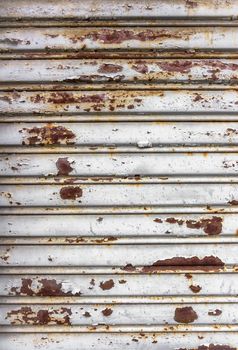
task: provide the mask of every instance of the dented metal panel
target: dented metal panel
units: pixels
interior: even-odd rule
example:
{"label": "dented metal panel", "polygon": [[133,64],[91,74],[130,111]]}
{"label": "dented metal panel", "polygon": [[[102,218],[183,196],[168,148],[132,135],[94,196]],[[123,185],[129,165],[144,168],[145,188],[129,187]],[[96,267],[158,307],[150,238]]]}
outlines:
{"label": "dented metal panel", "polygon": [[237,296],[238,292],[238,179],[238,91],[238,29],[237,25],[238,5],[236,0],[116,1],[68,1],[67,6],[62,0],[1,1],[0,12],[0,230],[0,349],[85,350],[127,349],[186,350],[236,350],[238,342]]}

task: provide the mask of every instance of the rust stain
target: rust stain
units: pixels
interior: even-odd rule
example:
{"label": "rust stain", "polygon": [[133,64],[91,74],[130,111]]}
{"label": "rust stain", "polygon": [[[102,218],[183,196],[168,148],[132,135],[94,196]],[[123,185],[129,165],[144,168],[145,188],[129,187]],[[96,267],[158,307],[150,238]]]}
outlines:
{"label": "rust stain", "polygon": [[[208,219],[192,220],[188,220],[178,219],[171,217],[172,218],[167,218],[165,221],[171,224],[177,224],[180,226],[184,224],[186,224],[187,228],[194,229],[203,229],[204,232],[209,235],[219,235],[222,231],[222,226],[223,218],[215,216],[212,216],[214,217]],[[158,221],[155,222],[162,223],[162,220]]]}
{"label": "rust stain", "polygon": [[175,257],[167,259],[157,261],[150,266],[145,266],[142,268],[142,272],[151,273],[156,272],[162,270],[168,270],[187,269],[191,269],[195,270],[212,271],[220,270],[220,268],[223,268],[225,264],[217,257],[211,256],[205,256],[205,257],[201,259],[195,256],[189,258],[181,257]]}
{"label": "rust stain", "polygon": [[102,310],[102,314],[107,317],[111,315],[113,312],[114,311],[110,308],[104,308],[106,309]]}
{"label": "rust stain", "polygon": [[122,268],[121,269],[125,271],[132,272],[132,271],[136,271],[136,266],[135,268],[132,264],[128,264],[126,265]]}
{"label": "rust stain", "polygon": [[86,311],[83,315],[83,316],[87,318],[91,317],[91,314],[90,313]]}
{"label": "rust stain", "polygon": [[193,323],[198,317],[197,313],[194,311],[192,307],[183,307],[181,308],[177,308],[175,309],[174,320],[179,323],[184,323],[188,324],[189,323]]}
{"label": "rust stain", "polygon": [[160,30],[154,30],[148,29],[137,32],[133,30],[127,29],[101,29],[103,30],[93,31],[88,33],[84,35],[80,36],[75,35],[69,38],[73,43],[81,42],[87,39],[94,41],[98,41],[104,44],[120,44],[126,41],[137,40],[142,42],[149,41],[161,40],[169,38],[179,39],[186,35],[178,32],[176,33],[172,33],[169,31],[164,29]]}
{"label": "rust stain", "polygon": [[110,280],[104,282],[100,282],[100,288],[103,290],[109,290],[114,287],[114,282],[111,278]]}
{"label": "rust stain", "polygon": [[49,325],[47,324],[54,325],[71,325],[70,319],[71,313],[72,315],[71,309],[63,307],[56,309],[51,310],[47,309],[43,309],[38,311],[33,311],[31,307],[26,306],[20,308],[22,309],[13,310],[7,313],[6,319],[9,319],[11,324],[14,325]]}
{"label": "rust stain", "polygon": [[75,95],[71,92],[52,92],[49,97],[47,101],[48,103],[59,104],[81,103],[100,103],[105,101],[106,96],[105,94],[101,94],[85,95],[79,96]]}
{"label": "rust stain", "polygon": [[43,145],[66,144],[74,144],[75,142],[75,134],[70,130],[63,126],[58,125],[54,125],[49,123],[42,127],[24,128],[18,131],[21,133],[23,132],[26,134],[22,142],[23,145]]}
{"label": "rust stain", "polygon": [[209,311],[208,314],[210,316],[218,316],[222,314],[222,310],[216,309],[213,311]]}
{"label": "rust stain", "polygon": [[192,291],[194,293],[199,293],[201,291],[202,287],[198,285],[190,285],[189,287]]}
{"label": "rust stain", "polygon": [[123,67],[119,65],[113,64],[103,64],[99,67],[98,72],[101,73],[117,73],[122,71],[123,69]]}
{"label": "rust stain", "polygon": [[186,6],[189,8],[196,8],[198,5],[197,1],[187,0],[186,1]]}
{"label": "rust stain", "polygon": [[46,279],[46,278],[36,281],[41,284],[40,285],[40,286],[35,287],[33,283],[33,280],[29,278],[21,278],[22,284],[20,287],[12,287],[10,291],[10,295],[21,296],[75,296],[80,296],[81,292],[80,291],[76,292],[69,291],[65,292],[62,288],[63,287],[61,282],[57,283],[58,282],[54,279]]}
{"label": "rust stain", "polygon": [[56,166],[58,170],[58,174],[57,175],[63,176],[68,175],[74,170],[71,166],[73,162],[70,162],[68,159],[68,157],[63,157],[65,158],[58,158],[58,160],[56,162]]}
{"label": "rust stain", "polygon": [[163,62],[156,63],[162,70],[171,72],[188,73],[191,69],[193,65],[192,61],[165,61]]}
{"label": "rust stain", "polygon": [[60,191],[60,197],[64,200],[76,200],[78,198],[82,197],[82,189],[78,186],[65,186],[67,187],[62,187]]}

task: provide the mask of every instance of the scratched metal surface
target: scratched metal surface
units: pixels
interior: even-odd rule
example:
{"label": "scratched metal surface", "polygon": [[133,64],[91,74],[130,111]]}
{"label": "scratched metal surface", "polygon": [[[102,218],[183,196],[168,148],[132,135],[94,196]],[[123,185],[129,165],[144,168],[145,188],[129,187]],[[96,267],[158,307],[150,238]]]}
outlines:
{"label": "scratched metal surface", "polygon": [[7,2],[2,0],[0,6],[0,235],[0,350],[28,349],[33,350],[101,350],[126,348],[134,350],[238,350],[238,277],[238,115],[238,5],[236,0],[189,0],[79,1],[47,0],[15,0]]}

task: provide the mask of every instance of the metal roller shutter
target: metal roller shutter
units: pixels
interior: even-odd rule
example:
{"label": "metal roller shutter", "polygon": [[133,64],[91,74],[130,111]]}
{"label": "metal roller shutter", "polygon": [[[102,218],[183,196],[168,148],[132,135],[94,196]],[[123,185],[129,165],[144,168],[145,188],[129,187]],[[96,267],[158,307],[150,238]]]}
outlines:
{"label": "metal roller shutter", "polygon": [[0,350],[28,349],[33,350],[93,350],[123,349],[138,350],[238,350],[237,306],[238,284],[238,206],[238,94],[237,90],[238,72],[238,3],[234,0],[170,0],[130,1],[108,0],[101,1],[1,0],[0,5],[0,123],[0,182],[0,234],[2,244],[0,248]]}

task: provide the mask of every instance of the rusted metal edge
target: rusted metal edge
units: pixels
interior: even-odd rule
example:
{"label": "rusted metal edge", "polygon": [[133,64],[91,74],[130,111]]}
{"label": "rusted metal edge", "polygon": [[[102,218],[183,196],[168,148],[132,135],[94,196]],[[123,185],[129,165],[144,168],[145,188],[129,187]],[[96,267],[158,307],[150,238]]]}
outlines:
{"label": "rusted metal edge", "polygon": [[[126,20],[113,18],[106,21],[103,19],[84,19],[86,20],[78,19],[66,19],[68,18],[63,19],[57,18],[59,19],[50,18],[52,19],[41,19],[31,18],[27,19],[21,18],[6,18],[0,17],[0,27],[14,28],[21,27],[40,27],[44,28],[53,27],[100,27],[104,26],[113,27],[118,26],[116,27],[124,26],[131,27],[135,26],[144,27],[154,27],[161,26],[168,27],[168,19],[154,18],[129,18]],[[178,19],[170,18],[169,21],[169,25],[178,27],[183,26],[199,27],[204,26],[238,26],[238,21],[235,16],[231,16],[226,18],[217,18],[211,17],[206,19],[200,18],[176,18]]]}
{"label": "rusted metal edge", "polygon": [[[1,10],[1,17],[6,18],[26,18],[45,19],[58,18],[63,19],[67,18],[74,19],[99,19],[110,20],[110,18],[119,18],[123,19],[140,18],[197,18],[203,17],[214,18],[222,18],[238,16],[236,2],[233,0],[220,0],[218,3],[216,0],[204,1],[201,4],[197,1],[178,0],[169,2],[162,0],[156,1],[152,0],[148,2],[144,0],[138,1],[134,1],[130,3],[123,1],[113,0],[108,3],[90,0],[86,1],[81,1],[81,7],[76,0],[71,0],[66,9],[64,1],[58,0],[57,5],[53,2],[48,2],[43,0],[39,1],[32,0],[30,8],[26,0],[13,0],[9,3],[3,3]],[[103,4],[108,6],[105,13]]]}
{"label": "rusted metal edge", "polygon": [[209,207],[205,205],[206,206],[193,206],[166,206],[162,207],[154,206],[132,206],[128,207],[124,206],[110,207],[57,207],[4,207],[0,208],[0,215],[38,215],[42,214],[47,215],[54,215],[69,214],[73,215],[98,214],[132,214],[144,214],[155,213],[153,214],[166,213],[172,214],[181,213],[194,213],[198,214],[207,213],[238,213],[238,206],[215,206],[213,205]]}
{"label": "rusted metal edge", "polygon": [[[44,275],[48,274],[57,275],[93,275],[91,274],[100,275],[135,275],[168,274],[168,275],[175,274],[183,274],[187,272],[194,274],[217,274],[218,272],[216,266],[205,266],[206,270],[204,272],[204,266],[196,266],[196,269],[194,269],[190,266],[171,266],[166,269],[154,272],[145,272],[141,266],[138,266],[136,270],[130,271],[123,271],[121,267],[78,267],[72,266],[68,267],[46,266],[19,266],[5,267],[1,266],[0,275],[28,275]],[[233,273],[238,273],[238,266],[227,264],[219,270],[219,274]]]}
{"label": "rusted metal edge", "polygon": [[196,333],[205,332],[207,333],[212,332],[228,332],[237,334],[238,326],[229,324],[225,325],[187,325],[183,325],[179,324],[179,325],[166,326],[162,325],[152,326],[143,325],[113,326],[109,325],[85,326],[33,326],[0,326],[0,333],[64,333],[62,332],[72,333],[129,333],[130,336],[133,333],[139,333],[143,332],[147,333],[157,333],[158,337],[159,335],[158,333],[171,333],[173,334],[187,332]]}
{"label": "rusted metal edge", "polygon": [[130,59],[136,59],[169,58],[186,58],[190,59],[197,58],[228,58],[238,58],[238,54],[237,50],[211,50],[213,49],[201,50],[196,49],[190,50],[180,50],[172,49],[156,51],[152,50],[144,50],[122,51],[118,50],[114,51],[102,51],[86,51],[82,50],[78,51],[57,51],[51,52],[47,51],[22,51],[14,52],[8,51],[0,52],[0,59],[4,60],[13,59],[45,59],[43,58],[52,59],[86,59],[90,58],[95,59],[111,58]]}
{"label": "rusted metal edge", "polygon": [[45,115],[35,114],[33,115],[19,114],[16,116],[12,114],[6,115],[0,115],[0,123],[30,122],[96,122],[119,122],[123,121],[134,122],[149,122],[153,121],[157,122],[178,121],[202,121],[207,122],[211,121],[218,122],[227,122],[238,121],[237,113],[229,113],[225,115],[217,113],[213,115],[214,114],[201,114],[197,113],[191,114],[187,113],[179,114],[150,113],[142,114],[130,114],[132,113],[124,114],[118,113],[114,114],[110,114],[102,113],[98,114],[92,113],[87,114],[55,115]]}
{"label": "rusted metal edge", "polygon": [[54,85],[46,83],[42,84],[34,84],[28,83],[20,84],[10,83],[6,84],[2,82],[0,86],[0,91],[41,91],[64,91],[79,90],[100,91],[106,89],[111,91],[115,91],[123,89],[126,90],[132,90],[136,88],[138,90],[154,90],[158,89],[163,90],[192,90],[196,89],[201,91],[202,90],[221,90],[221,86],[223,90],[227,90],[231,89],[238,90],[238,85],[237,81],[224,82],[222,81],[216,84],[210,84],[207,80],[207,84],[205,81],[202,86],[200,81],[193,81],[192,84],[187,82],[179,83],[181,82],[167,83],[159,81],[157,83],[152,83],[148,82],[142,83],[119,83],[121,84],[114,83],[110,83],[104,84],[98,83],[90,84],[76,83],[74,84],[66,83],[59,85]]}
{"label": "rusted metal edge", "polygon": [[193,153],[209,153],[238,153],[237,145],[220,145],[222,146],[213,145],[203,146],[205,145],[187,146],[183,146],[175,145],[171,147],[167,146],[147,147],[142,148],[138,147],[130,146],[119,146],[121,147],[112,146],[98,147],[94,145],[90,146],[65,146],[52,146],[48,147],[46,146],[42,147],[33,146],[35,147],[23,146],[18,147],[12,146],[0,146],[0,154],[54,154],[63,153],[67,154],[94,153],[111,153],[109,154],[125,153],[189,153],[190,156]]}
{"label": "rusted metal edge", "polygon": [[34,184],[53,184],[51,185],[63,184],[63,185],[72,183],[75,184],[121,184],[140,184],[147,183],[151,184],[162,183],[170,184],[179,183],[238,183],[238,177],[233,175],[216,176],[212,175],[188,176],[173,176],[143,176],[139,177],[135,176],[122,177],[100,176],[90,177],[92,176],[86,177],[79,176],[65,177],[50,176],[34,177],[28,176],[23,177],[19,176],[17,177],[11,176],[7,177],[1,176],[0,179],[0,184],[25,184],[29,185]]}
{"label": "rusted metal edge", "polygon": [[197,237],[181,238],[177,236],[173,236],[171,233],[170,238],[157,238],[156,235],[149,237],[126,237],[126,236],[115,238],[114,240],[109,237],[105,236],[97,236],[97,238],[87,237],[83,236],[74,236],[60,237],[54,236],[53,238],[49,237],[19,238],[10,238],[0,237],[1,245],[48,245],[65,245],[63,246],[72,245],[86,245],[88,246],[97,244],[98,245],[113,245],[136,244],[140,245],[145,244],[191,244],[202,243],[206,244],[223,243],[238,243],[238,236],[232,235],[226,235],[226,237],[221,237],[217,236],[211,237],[203,237],[199,236]]}
{"label": "rusted metal edge", "polygon": [[197,304],[206,303],[217,304],[215,303],[230,304],[237,304],[238,300],[236,296],[224,295],[225,296],[211,295],[207,296],[203,295],[199,296],[177,296],[179,295],[171,296],[131,296],[83,296],[77,297],[73,296],[69,297],[68,296],[60,297],[54,296],[54,298],[50,297],[38,297],[34,296],[34,298],[25,296],[23,297],[16,297],[12,296],[4,297],[0,297],[0,306],[5,304],[10,305],[20,304],[25,305],[33,305],[37,304],[42,305],[46,304],[59,305],[63,303],[70,305],[80,305],[84,304],[88,305],[97,304],[133,304],[140,305],[141,303],[150,304],[169,304],[190,303]]}

